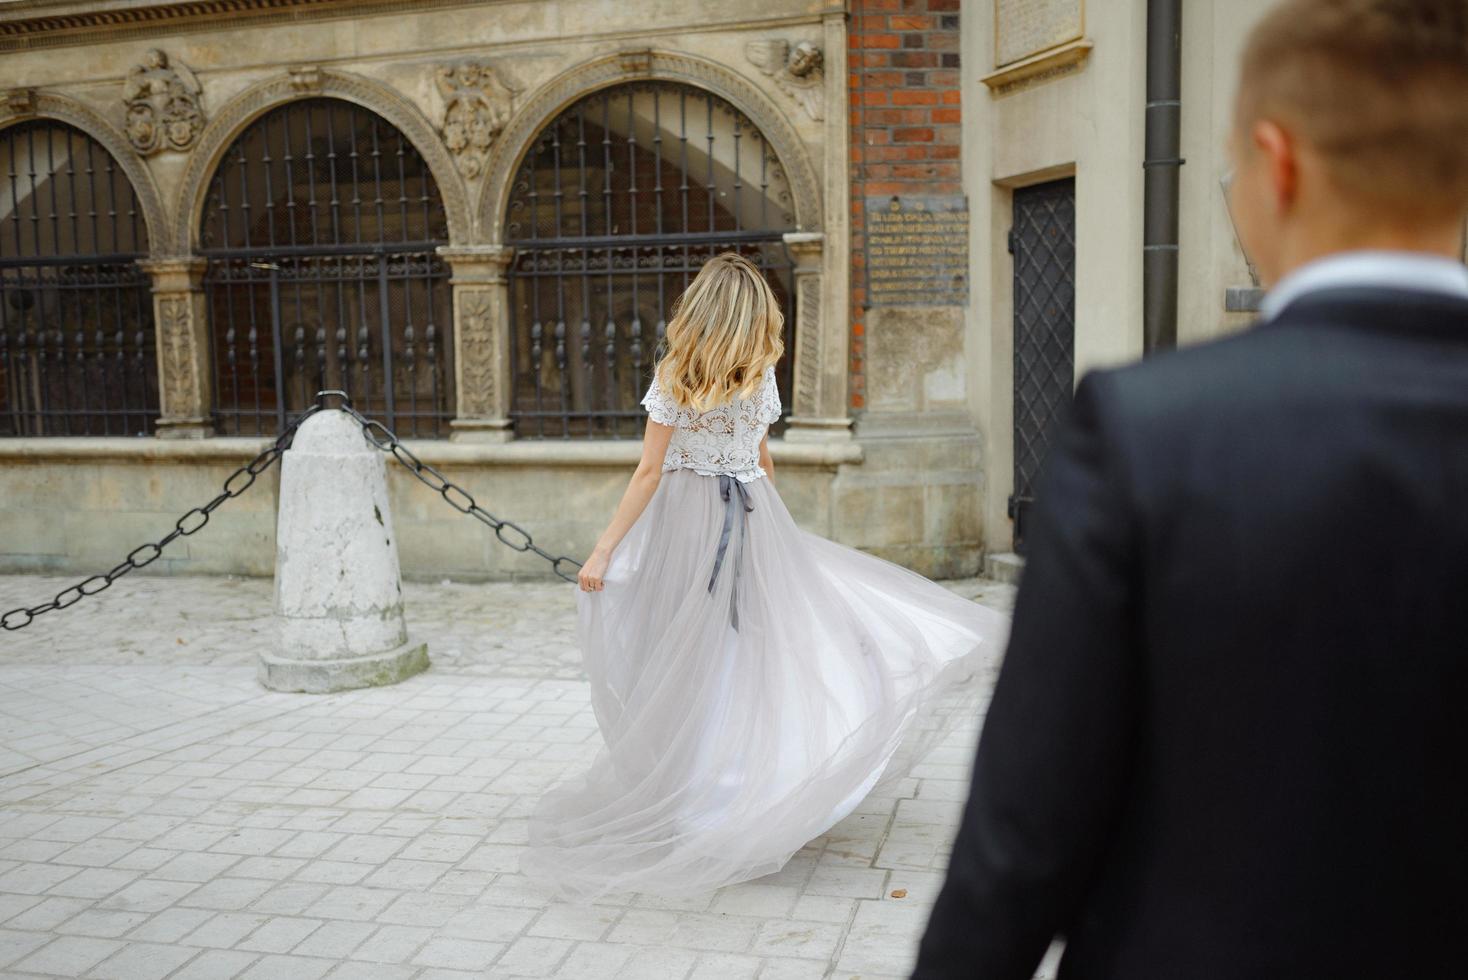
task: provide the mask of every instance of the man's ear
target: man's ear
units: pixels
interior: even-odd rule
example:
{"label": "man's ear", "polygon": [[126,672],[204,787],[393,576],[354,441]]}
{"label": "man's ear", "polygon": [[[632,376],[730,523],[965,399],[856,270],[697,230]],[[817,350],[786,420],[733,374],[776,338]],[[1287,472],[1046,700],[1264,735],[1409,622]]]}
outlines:
{"label": "man's ear", "polygon": [[1277,214],[1284,214],[1292,208],[1298,192],[1299,163],[1295,145],[1289,133],[1272,120],[1263,119],[1256,122],[1252,128],[1251,137],[1256,151],[1262,155],[1271,196],[1271,201]]}

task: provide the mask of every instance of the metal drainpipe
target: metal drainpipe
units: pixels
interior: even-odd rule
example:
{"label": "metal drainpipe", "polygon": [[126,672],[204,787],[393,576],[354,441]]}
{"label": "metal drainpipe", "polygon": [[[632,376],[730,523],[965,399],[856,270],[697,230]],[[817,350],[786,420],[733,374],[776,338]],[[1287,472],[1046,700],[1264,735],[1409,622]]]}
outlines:
{"label": "metal drainpipe", "polygon": [[1177,336],[1180,166],[1185,162],[1180,156],[1181,36],[1182,0],[1147,0],[1146,109],[1145,122],[1143,299],[1144,303],[1144,354],[1175,347]]}

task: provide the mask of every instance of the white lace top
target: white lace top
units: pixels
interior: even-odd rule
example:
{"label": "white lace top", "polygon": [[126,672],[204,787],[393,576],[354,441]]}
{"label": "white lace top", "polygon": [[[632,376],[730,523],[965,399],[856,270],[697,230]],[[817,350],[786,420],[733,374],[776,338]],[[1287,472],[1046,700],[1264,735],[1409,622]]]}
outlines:
{"label": "white lace top", "polygon": [[759,464],[759,445],[769,425],[780,417],[781,407],[773,366],[767,368],[759,390],[750,398],[737,398],[727,404],[702,412],[676,404],[661,388],[655,374],[642,403],[652,421],[677,427],[669,442],[662,468],[664,472],[685,467],[704,475],[729,474],[746,483],[768,475]]}

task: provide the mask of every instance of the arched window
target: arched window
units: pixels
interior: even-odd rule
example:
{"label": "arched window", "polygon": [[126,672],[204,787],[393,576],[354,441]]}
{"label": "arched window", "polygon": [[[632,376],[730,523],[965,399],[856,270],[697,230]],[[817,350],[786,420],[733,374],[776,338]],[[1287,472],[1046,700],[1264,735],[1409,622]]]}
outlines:
{"label": "arched window", "polygon": [[136,263],[148,250],[147,232],[133,187],[112,156],[95,140],[71,126],[50,120],[31,120],[0,130],[0,281],[0,435],[149,435],[160,412],[150,280]]}
{"label": "arched window", "polygon": [[347,101],[321,98],[288,103],[260,117],[225,152],[212,179],[203,214],[200,252],[209,259],[205,280],[212,336],[216,424],[223,433],[271,433],[310,404],[319,389],[345,389],[357,407],[405,435],[444,434],[454,405],[450,298],[447,268],[434,249],[448,240],[445,212],[438,188],[422,157],[396,128],[374,113]]}
{"label": "arched window", "polygon": [[789,405],[794,322],[792,264],[781,235],[796,229],[791,194],[783,168],[759,131],[733,105],[711,93],[682,83],[658,81],[626,84],[592,93],[569,106],[541,131],[516,172],[504,239],[515,249],[510,275],[513,386],[511,417],[521,437],[611,437],[639,435],[643,416],[639,405],[672,303],[708,258],[724,249],[742,252],[760,265],[786,310],[786,356],[776,368],[783,400]]}

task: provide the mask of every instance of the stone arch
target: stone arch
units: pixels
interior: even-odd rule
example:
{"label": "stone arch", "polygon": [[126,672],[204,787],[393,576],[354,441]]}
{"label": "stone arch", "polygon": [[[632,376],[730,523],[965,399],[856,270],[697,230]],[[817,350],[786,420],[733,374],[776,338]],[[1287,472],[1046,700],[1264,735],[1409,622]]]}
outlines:
{"label": "stone arch", "polygon": [[71,98],[43,91],[22,90],[0,109],[0,129],[32,119],[49,119],[69,125],[93,139],[111,155],[130,182],[137,196],[148,235],[148,247],[150,256],[168,255],[173,251],[172,224],[163,206],[163,199],[150,168],[131,146],[125,135],[94,110]]}
{"label": "stone arch", "polygon": [[172,237],[180,250],[191,252],[197,247],[199,228],[209,183],[222,156],[241,133],[260,116],[281,105],[304,98],[336,98],[356,104],[376,114],[400,131],[422,156],[433,177],[443,201],[451,243],[468,242],[472,224],[467,191],[452,158],[429,121],[417,106],[388,86],[363,76],[328,70],[299,71],[267,80],[233,97],[209,122],[192,152],[181,182]]}
{"label": "stone arch", "polygon": [[790,185],[799,232],[820,232],[823,227],[823,204],[816,170],[799,135],[784,114],[747,78],[718,64],[683,53],[656,51],[605,55],[567,70],[531,95],[497,137],[481,191],[477,210],[479,239],[495,244],[502,242],[502,221],[509,203],[514,174],[542,129],[575,100],[598,90],[632,81],[661,80],[680,82],[713,92],[735,106],[757,127],[785,169]]}

